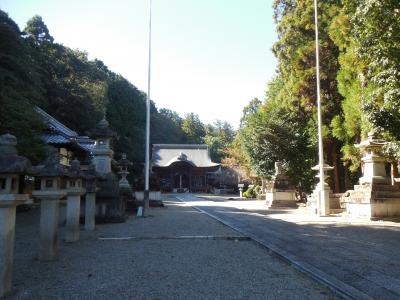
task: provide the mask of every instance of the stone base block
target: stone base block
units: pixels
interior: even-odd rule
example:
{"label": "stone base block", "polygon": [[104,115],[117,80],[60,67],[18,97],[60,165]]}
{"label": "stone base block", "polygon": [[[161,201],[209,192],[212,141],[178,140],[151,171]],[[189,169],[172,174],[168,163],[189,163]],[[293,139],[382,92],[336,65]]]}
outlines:
{"label": "stone base block", "polygon": [[295,192],[293,191],[273,191],[275,192],[270,192],[266,193],[266,204],[267,204],[269,208],[297,208],[297,201],[295,197]]}
{"label": "stone base block", "polygon": [[372,218],[398,217],[400,217],[400,199],[398,200],[393,200],[381,202],[367,203],[354,203],[350,202],[346,203],[346,210],[347,214],[355,217],[371,219]]}

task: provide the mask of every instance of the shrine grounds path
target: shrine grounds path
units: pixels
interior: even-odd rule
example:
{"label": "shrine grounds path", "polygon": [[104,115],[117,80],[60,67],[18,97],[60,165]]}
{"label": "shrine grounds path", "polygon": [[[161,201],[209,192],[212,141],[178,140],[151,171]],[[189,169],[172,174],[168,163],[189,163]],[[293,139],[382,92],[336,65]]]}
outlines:
{"label": "shrine grounds path", "polygon": [[355,299],[400,299],[400,262],[399,258],[400,240],[400,219],[373,221],[356,219],[344,216],[319,217],[313,214],[307,213],[305,209],[289,210],[268,210],[264,201],[253,201],[219,196],[180,194],[178,198],[205,213],[257,241],[276,255],[317,280],[340,291],[345,297]]}
{"label": "shrine grounds path", "polygon": [[17,214],[16,236],[13,279],[13,294],[7,299],[201,299],[339,299],[333,292],[280,259],[270,254],[267,250],[245,236],[235,231],[193,208],[188,203],[178,202],[173,195],[164,202],[167,207],[151,209],[153,217],[141,218],[130,217],[126,223],[118,224],[99,224],[94,232],[81,231],[80,242],[67,244],[63,241],[64,231],[60,227],[58,255],[57,261],[44,263],[37,260],[39,220],[38,209]]}

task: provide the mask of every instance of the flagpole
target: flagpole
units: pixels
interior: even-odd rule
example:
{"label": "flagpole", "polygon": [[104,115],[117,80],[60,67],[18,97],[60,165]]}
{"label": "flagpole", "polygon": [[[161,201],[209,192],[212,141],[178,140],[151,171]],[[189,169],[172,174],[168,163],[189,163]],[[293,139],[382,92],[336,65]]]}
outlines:
{"label": "flagpole", "polygon": [[145,182],[144,199],[144,203],[143,216],[147,216],[149,209],[149,187],[150,165],[150,99],[151,77],[151,36],[152,14],[152,0],[149,0],[149,32],[148,39],[149,37],[148,46],[148,85],[146,107],[146,134],[145,157]]}
{"label": "flagpole", "polygon": [[317,0],[314,0],[315,26],[316,62],[316,71],[317,93],[317,103],[318,125],[318,132],[319,166],[319,195],[318,212],[320,216],[324,216],[329,215],[329,199],[330,198],[326,199],[325,191],[324,160],[323,147],[322,124],[321,97],[320,92],[320,76],[319,53],[319,45],[318,22],[318,9]]}

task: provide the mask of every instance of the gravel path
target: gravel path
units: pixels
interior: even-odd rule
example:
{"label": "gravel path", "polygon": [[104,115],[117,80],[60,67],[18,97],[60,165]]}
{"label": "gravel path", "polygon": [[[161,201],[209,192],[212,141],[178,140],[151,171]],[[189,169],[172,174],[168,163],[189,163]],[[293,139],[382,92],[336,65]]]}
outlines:
{"label": "gravel path", "polygon": [[[14,294],[8,299],[211,299],[336,299],[335,295],[325,288],[269,254],[262,248],[244,237],[237,238],[240,234],[182,203],[176,202],[171,198],[165,201],[166,208],[152,208],[152,217],[136,219],[132,215],[126,223],[98,225],[95,232],[82,231],[79,243],[69,244],[63,243],[64,231],[60,227],[60,236],[58,260],[50,263],[42,263],[37,260],[39,218],[37,210],[18,214],[14,263]],[[108,239],[123,237],[130,239]],[[205,238],[214,236],[218,239]]]}

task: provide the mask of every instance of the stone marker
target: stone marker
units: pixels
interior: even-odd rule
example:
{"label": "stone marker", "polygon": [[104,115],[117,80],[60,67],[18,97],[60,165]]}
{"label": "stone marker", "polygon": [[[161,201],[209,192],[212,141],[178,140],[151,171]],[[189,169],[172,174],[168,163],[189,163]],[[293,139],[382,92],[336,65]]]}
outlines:
{"label": "stone marker", "polygon": [[20,193],[21,188],[20,175],[30,171],[31,165],[28,159],[17,154],[16,146],[17,142],[15,136],[8,134],[0,135],[0,298],[4,296],[10,292],[12,287],[12,273],[15,231],[16,205],[24,202],[29,199],[29,195]]}
{"label": "stone marker", "polygon": [[75,242],[79,240],[79,236],[80,226],[79,222],[80,218],[80,209],[81,197],[85,192],[82,182],[82,173],[80,170],[80,161],[76,160],[71,161],[71,165],[67,173],[67,210],[66,235],[65,242]]}
{"label": "stone marker", "polygon": [[85,230],[92,231],[95,229],[95,225],[96,203],[96,193],[97,189],[96,184],[97,175],[94,164],[90,164],[87,171],[84,173],[86,193],[85,200]]}
{"label": "stone marker", "polygon": [[32,191],[32,195],[41,202],[40,227],[40,239],[39,260],[44,261],[50,261],[56,259],[57,245],[57,235],[59,211],[59,203],[60,199],[66,196],[66,191],[61,188],[61,179],[65,177],[65,171],[64,166],[59,163],[59,155],[56,149],[51,148],[44,166],[39,166],[34,168],[34,173],[36,178],[40,179],[40,189]]}

